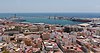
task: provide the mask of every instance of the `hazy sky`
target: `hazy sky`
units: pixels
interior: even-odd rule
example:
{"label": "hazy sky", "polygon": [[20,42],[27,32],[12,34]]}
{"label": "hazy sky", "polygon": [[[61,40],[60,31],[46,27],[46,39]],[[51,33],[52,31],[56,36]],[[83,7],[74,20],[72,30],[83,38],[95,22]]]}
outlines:
{"label": "hazy sky", "polygon": [[15,12],[18,13],[22,13],[26,12],[27,14],[27,12],[31,13],[38,12],[100,12],[100,0],[0,0],[0,13],[11,13]]}

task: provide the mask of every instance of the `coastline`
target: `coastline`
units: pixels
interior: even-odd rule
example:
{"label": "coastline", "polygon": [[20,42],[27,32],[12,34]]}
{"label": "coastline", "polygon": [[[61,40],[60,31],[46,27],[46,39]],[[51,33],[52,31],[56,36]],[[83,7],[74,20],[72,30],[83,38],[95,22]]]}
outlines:
{"label": "coastline", "polygon": [[[63,21],[68,21],[69,24],[70,22],[74,23],[76,22],[66,20],[58,20],[54,19],[42,18],[36,18],[30,17],[32,18],[25,17],[27,18],[26,20],[30,19],[32,22],[33,20],[36,22],[33,23],[29,22],[31,23],[24,21],[26,22],[16,22],[9,20],[3,19],[5,20],[1,19],[0,20],[0,25],[1,23],[0,28],[1,28],[0,33],[1,34],[0,37],[0,42],[1,40],[0,44],[1,48],[0,47],[1,51],[0,52],[6,52],[6,51],[14,53],[16,52],[18,53],[22,52],[23,53],[23,51],[29,53],[29,52],[33,53],[31,52],[43,53],[48,52],[52,52],[57,53],[55,52],[61,53],[70,52],[74,53],[75,52],[79,52],[81,53],[88,52],[86,53],[91,52],[100,52],[99,47],[100,49],[100,46],[98,46],[100,38],[100,30],[99,32],[100,28],[99,29],[100,25],[97,21],[97,24],[96,22],[88,23],[77,24],[71,25],[72,24],[67,25],[63,25],[63,26],[58,24],[60,21],[62,22],[61,23],[61,24],[65,23],[66,24],[66,23],[61,21]],[[55,21],[53,22],[53,24],[44,23],[46,21],[49,22]],[[6,48],[4,49],[2,51],[2,48]],[[88,46],[88,44],[91,44],[91,45]],[[41,21],[39,22],[37,22],[35,21]],[[44,22],[42,23],[41,23],[43,20]],[[14,18],[16,18],[15,16]],[[55,23],[56,23],[55,25],[54,22]],[[93,46],[92,44],[93,43]],[[91,49],[93,50],[90,50]],[[96,50],[97,49],[99,50]]]}

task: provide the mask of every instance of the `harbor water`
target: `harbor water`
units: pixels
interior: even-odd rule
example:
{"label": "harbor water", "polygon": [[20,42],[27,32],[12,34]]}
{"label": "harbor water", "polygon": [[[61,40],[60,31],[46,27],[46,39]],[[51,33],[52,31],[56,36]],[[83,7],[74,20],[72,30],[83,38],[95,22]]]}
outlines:
{"label": "harbor water", "polygon": [[24,22],[38,23],[42,23],[51,24],[55,24],[68,25],[79,24],[82,22],[76,22],[68,20],[62,20],[48,19],[47,15],[48,16],[60,16],[73,17],[86,18],[91,18],[100,17],[100,13],[0,13],[0,18],[6,18],[4,17],[8,18],[14,15],[15,14],[20,17],[23,17],[26,21]]}

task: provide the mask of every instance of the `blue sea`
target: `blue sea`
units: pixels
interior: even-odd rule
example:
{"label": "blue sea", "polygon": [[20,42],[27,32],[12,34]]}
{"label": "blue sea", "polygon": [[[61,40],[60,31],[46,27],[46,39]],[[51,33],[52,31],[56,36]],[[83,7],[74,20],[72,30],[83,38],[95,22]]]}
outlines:
{"label": "blue sea", "polygon": [[76,22],[68,20],[60,20],[48,19],[47,15],[48,16],[61,16],[72,17],[85,18],[93,18],[100,17],[100,13],[0,13],[0,18],[6,18],[4,17],[8,18],[12,16],[14,16],[14,14],[15,14],[20,17],[22,17],[27,21],[25,22],[38,23],[42,23],[51,24],[55,24],[68,25],[80,24],[82,22]]}

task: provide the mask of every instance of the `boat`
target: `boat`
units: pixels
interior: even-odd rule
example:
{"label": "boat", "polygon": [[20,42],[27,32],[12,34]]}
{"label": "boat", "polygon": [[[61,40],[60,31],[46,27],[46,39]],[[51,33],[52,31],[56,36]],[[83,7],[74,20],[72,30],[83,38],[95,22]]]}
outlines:
{"label": "boat", "polygon": [[9,18],[8,20],[18,22],[22,22],[27,21],[21,17],[17,17],[16,14],[15,15]]}
{"label": "boat", "polygon": [[74,18],[70,19],[72,21],[83,22],[91,22],[93,20],[86,19]]}

